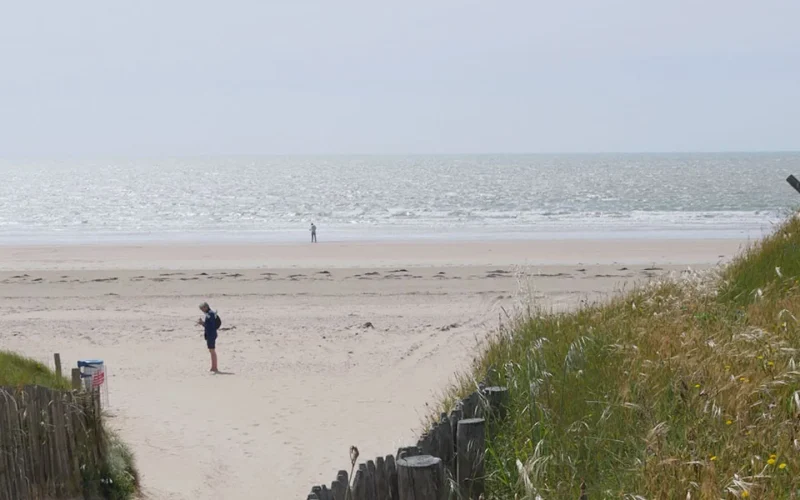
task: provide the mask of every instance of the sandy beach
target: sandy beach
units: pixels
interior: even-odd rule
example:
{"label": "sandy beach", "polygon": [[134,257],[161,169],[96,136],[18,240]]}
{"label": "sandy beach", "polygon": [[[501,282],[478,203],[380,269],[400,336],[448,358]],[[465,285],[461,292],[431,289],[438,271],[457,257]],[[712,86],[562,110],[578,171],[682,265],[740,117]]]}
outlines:
{"label": "sandy beach", "polygon": [[[455,372],[467,368],[479,340],[495,328],[503,314],[529,302],[560,310],[608,297],[617,290],[665,273],[708,267],[731,258],[745,242],[731,239],[709,240],[542,241],[433,243],[345,243],[310,245],[181,245],[26,247],[0,247],[0,295],[5,309],[0,321],[2,347],[51,363],[52,353],[60,352],[65,366],[72,367],[78,359],[101,358],[109,371],[109,421],[134,449],[147,496],[154,499],[287,499],[304,497],[312,484],[329,483],[348,462],[348,446],[357,444],[364,458],[392,453],[398,446],[414,443],[422,419]],[[196,321],[200,315],[197,305],[206,299],[225,322],[217,344],[223,376],[208,374],[208,354]]]}

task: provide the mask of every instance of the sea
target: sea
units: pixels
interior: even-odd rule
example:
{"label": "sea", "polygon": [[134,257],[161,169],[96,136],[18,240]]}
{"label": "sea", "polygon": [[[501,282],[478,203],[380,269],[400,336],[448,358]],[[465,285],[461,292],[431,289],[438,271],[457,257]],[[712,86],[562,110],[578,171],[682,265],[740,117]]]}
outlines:
{"label": "sea", "polygon": [[166,242],[281,243],[309,241],[309,224],[316,223],[320,242],[340,241],[635,238],[754,238],[766,233],[800,205],[800,194],[785,181],[790,174],[800,175],[800,153],[482,155],[185,157],[34,160],[0,160],[0,245]]}

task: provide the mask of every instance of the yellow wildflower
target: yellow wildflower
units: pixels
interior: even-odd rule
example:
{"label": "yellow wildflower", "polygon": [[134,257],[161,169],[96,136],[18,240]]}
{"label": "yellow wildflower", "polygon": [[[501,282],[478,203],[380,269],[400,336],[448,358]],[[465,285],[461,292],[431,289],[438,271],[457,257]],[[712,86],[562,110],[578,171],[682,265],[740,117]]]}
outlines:
{"label": "yellow wildflower", "polygon": [[772,361],[768,361],[767,365],[771,367],[775,366],[774,365],[774,362]]}
{"label": "yellow wildflower", "polygon": [[715,461],[717,460],[717,456],[715,455],[714,455],[710,457],[710,461]]}
{"label": "yellow wildflower", "polygon": [[740,380],[742,382],[749,382],[749,379],[746,377],[740,377],[739,381]]}
{"label": "yellow wildflower", "polygon": [[695,386],[695,388],[699,388],[702,386],[699,384],[695,384],[694,388]]}
{"label": "yellow wildflower", "polygon": [[726,421],[726,425],[732,425],[733,421],[732,423],[732,419],[731,421],[730,419]]}
{"label": "yellow wildflower", "polygon": [[776,454],[770,454],[769,458],[774,460],[778,457],[777,456]]}
{"label": "yellow wildflower", "polygon": [[782,463],[779,465],[779,469],[783,470],[784,469],[788,466],[787,465],[786,463]]}
{"label": "yellow wildflower", "polygon": [[767,462],[768,465],[774,465],[776,462],[776,460],[772,458],[770,458]]}
{"label": "yellow wildflower", "polygon": [[758,357],[757,355],[757,359],[762,360],[764,359],[764,356],[763,355],[759,355]]}
{"label": "yellow wildflower", "polygon": [[725,365],[724,367],[725,371],[730,371],[731,367],[730,365]]}
{"label": "yellow wildflower", "polygon": [[748,498],[750,496],[748,491],[747,490],[743,490],[741,494],[741,497],[744,498]]}

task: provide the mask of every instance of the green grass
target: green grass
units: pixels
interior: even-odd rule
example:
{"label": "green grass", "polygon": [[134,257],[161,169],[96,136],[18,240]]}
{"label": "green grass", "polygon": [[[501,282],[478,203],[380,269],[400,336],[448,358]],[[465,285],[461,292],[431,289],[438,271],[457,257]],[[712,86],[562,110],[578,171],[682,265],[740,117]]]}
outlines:
{"label": "green grass", "polygon": [[106,430],[107,452],[107,463],[97,478],[87,478],[87,483],[91,485],[88,489],[98,492],[101,498],[112,500],[124,500],[132,498],[136,493],[139,482],[139,477],[135,465],[135,460],[132,452],[116,433]]}
{"label": "green grass", "polygon": [[65,378],[58,378],[55,373],[42,363],[32,360],[11,352],[4,351],[0,351],[0,385],[16,387],[26,385],[39,385],[54,389],[70,390],[70,381]]}
{"label": "green grass", "polygon": [[[136,493],[139,481],[133,454],[124,442],[113,432],[105,429],[106,455],[106,462],[100,470],[84,470],[84,491],[87,498],[101,498],[113,500],[125,500],[133,497]],[[0,385],[15,387],[27,385],[38,385],[60,390],[70,390],[71,382],[63,377],[59,377],[45,365],[34,360],[6,351],[0,351]]]}
{"label": "green grass", "polygon": [[504,422],[489,422],[486,462],[487,498],[578,498],[583,480],[590,498],[759,498],[789,498],[800,493],[800,391],[800,371],[797,366],[800,349],[800,220],[792,218],[768,239],[751,248],[726,268],[704,275],[692,273],[648,285],[607,303],[560,315],[532,311],[491,338],[474,368],[473,376],[463,378],[444,399],[443,407],[474,389],[474,382],[494,366],[498,383],[510,389],[509,417]]}

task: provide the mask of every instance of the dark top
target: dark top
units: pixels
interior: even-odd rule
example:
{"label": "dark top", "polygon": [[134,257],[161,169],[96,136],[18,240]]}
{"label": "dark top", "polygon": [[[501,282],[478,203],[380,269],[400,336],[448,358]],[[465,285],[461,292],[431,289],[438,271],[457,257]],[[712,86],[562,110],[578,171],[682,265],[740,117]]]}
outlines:
{"label": "dark top", "polygon": [[209,310],[205,315],[204,324],[205,334],[205,338],[215,338],[217,335],[217,316],[215,311]]}

